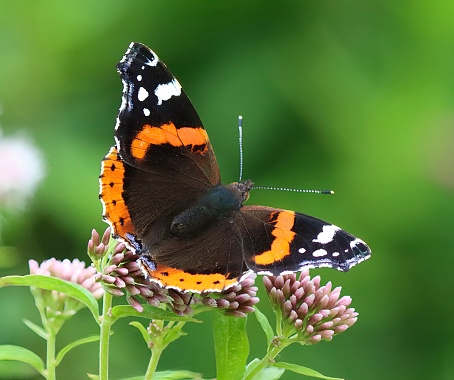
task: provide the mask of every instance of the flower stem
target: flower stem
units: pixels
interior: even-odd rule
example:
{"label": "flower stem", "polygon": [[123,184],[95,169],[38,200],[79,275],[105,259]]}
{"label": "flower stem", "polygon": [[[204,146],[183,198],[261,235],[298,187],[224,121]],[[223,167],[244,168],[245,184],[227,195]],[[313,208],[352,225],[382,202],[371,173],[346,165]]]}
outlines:
{"label": "flower stem", "polygon": [[99,380],[108,380],[108,369],[109,349],[110,333],[112,321],[109,315],[112,304],[112,300],[113,296],[109,293],[105,291],[103,298],[103,311],[100,328],[100,335],[99,358]]}
{"label": "flower stem", "polygon": [[[160,331],[160,334],[155,335],[148,343],[151,348],[151,356],[146,373],[144,379],[149,380],[153,379],[161,356],[163,352],[169,345],[171,343],[180,337],[183,336],[182,329],[186,323],[185,321],[181,321],[177,323],[174,321],[169,321],[166,325],[163,320],[154,320],[154,323]],[[160,306],[164,308],[164,305]]]}
{"label": "flower stem", "polygon": [[55,380],[56,376],[56,364],[55,355],[56,349],[55,351],[56,341],[56,336],[55,332],[50,329],[48,331],[47,343],[46,362],[46,364],[47,380]]}
{"label": "flower stem", "polygon": [[144,378],[145,380],[149,380],[153,379],[154,374],[155,374],[160,357],[163,351],[162,347],[158,347],[156,346],[151,349],[151,356],[149,364]]}

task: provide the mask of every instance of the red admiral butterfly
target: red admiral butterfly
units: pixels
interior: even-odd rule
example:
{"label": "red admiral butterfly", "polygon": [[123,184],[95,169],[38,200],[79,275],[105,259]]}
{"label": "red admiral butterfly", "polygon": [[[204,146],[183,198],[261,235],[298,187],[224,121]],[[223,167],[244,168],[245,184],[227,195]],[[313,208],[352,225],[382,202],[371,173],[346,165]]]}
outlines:
{"label": "red admiral butterfly", "polygon": [[249,180],[222,185],[215,155],[206,132],[198,115],[179,83],[153,51],[140,43],[132,43],[117,67],[123,83],[123,95],[115,130],[115,144],[103,160],[100,178],[100,196],[103,206],[103,217],[111,225],[114,236],[124,242],[133,250],[142,255],[140,262],[147,276],[164,286],[191,292],[218,291],[237,283],[244,274],[251,270],[260,274],[276,274],[299,271],[302,267],[329,267],[344,271],[370,257],[370,249],[364,242],[338,227],[312,217],[292,211],[262,206],[243,206],[255,184]]}

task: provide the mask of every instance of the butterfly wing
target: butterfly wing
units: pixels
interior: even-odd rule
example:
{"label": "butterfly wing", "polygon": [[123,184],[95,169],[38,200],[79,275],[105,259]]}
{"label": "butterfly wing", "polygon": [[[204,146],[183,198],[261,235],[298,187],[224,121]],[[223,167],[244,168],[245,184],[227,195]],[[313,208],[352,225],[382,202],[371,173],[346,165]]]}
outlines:
{"label": "butterfly wing", "polygon": [[220,183],[220,176],[215,156],[208,137],[200,119],[190,101],[178,82],[153,51],[144,45],[137,43],[132,43],[117,67],[123,83],[123,96],[115,130],[116,146],[111,149],[103,161],[100,179],[100,198],[103,204],[104,218],[111,225],[116,236],[138,251],[143,251],[165,237],[169,232],[169,226],[174,216],[194,203],[201,193]]}
{"label": "butterfly wing", "polygon": [[329,267],[343,271],[347,271],[353,266],[370,257],[371,252],[369,248],[364,242],[338,227],[313,217],[292,211],[258,206],[244,206],[235,220],[242,236],[244,260],[249,268],[259,273],[278,274],[298,271],[305,267],[317,268],[322,267]]}

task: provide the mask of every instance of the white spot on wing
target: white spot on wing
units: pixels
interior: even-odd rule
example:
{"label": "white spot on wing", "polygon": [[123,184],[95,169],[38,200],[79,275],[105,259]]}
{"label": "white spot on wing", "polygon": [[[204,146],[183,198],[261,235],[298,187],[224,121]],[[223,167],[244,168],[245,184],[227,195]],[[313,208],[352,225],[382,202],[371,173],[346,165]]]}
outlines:
{"label": "white spot on wing", "polygon": [[331,243],[336,233],[340,228],[334,225],[324,225],[322,228],[322,232],[320,232],[317,236],[317,238],[312,240],[313,242],[323,244]]}
{"label": "white spot on wing", "polygon": [[138,82],[142,81],[142,75],[138,74],[140,75],[137,75],[137,81],[140,81]]}
{"label": "white spot on wing", "polygon": [[140,86],[138,93],[138,100],[140,101],[144,101],[149,95],[148,91],[145,88],[141,87]]}
{"label": "white spot on wing", "polygon": [[150,114],[150,110],[146,108],[144,108],[143,111],[144,114],[147,118]]}
{"label": "white spot on wing", "polygon": [[172,96],[179,96],[181,93],[181,86],[178,81],[174,78],[171,82],[164,84],[159,84],[156,88],[154,92],[157,98],[158,98],[158,102],[157,105],[162,105],[163,101],[165,101],[169,100]]}
{"label": "white spot on wing", "polygon": [[327,255],[328,254],[326,250],[322,249],[319,249],[317,250],[312,253],[313,257],[322,257]]}
{"label": "white spot on wing", "polygon": [[338,252],[333,252],[332,255],[333,257],[337,257],[341,254]]}
{"label": "white spot on wing", "polygon": [[304,248],[299,248],[298,251],[300,253],[305,253],[306,251],[306,249]]}

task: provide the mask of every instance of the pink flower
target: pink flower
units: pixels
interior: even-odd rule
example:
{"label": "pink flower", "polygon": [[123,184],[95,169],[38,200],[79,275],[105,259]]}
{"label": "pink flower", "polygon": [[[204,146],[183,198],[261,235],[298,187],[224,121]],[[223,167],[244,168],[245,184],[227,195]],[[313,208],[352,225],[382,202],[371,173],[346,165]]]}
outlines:
{"label": "pink flower", "polygon": [[40,265],[34,260],[29,260],[30,274],[37,274],[59,278],[68,281],[81,285],[91,292],[95,298],[101,298],[103,294],[103,290],[101,285],[95,281],[96,268],[92,267],[85,268],[85,263],[77,259],[71,261],[67,259],[60,261],[53,258],[43,261]]}
{"label": "pink flower", "polygon": [[288,330],[284,326],[293,326],[299,342],[305,344],[314,344],[323,340],[330,341],[333,337],[344,331],[356,323],[358,314],[354,309],[349,307],[352,300],[349,296],[340,297],[341,287],[333,289],[330,281],[325,286],[320,286],[320,276],[310,279],[309,270],[307,269],[302,271],[299,277],[294,274],[275,276],[264,276],[263,281],[274,310],[282,322],[281,330]]}

